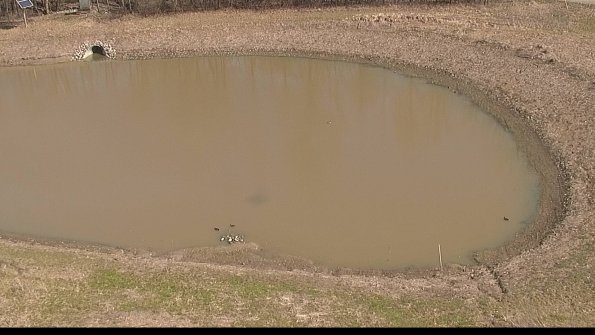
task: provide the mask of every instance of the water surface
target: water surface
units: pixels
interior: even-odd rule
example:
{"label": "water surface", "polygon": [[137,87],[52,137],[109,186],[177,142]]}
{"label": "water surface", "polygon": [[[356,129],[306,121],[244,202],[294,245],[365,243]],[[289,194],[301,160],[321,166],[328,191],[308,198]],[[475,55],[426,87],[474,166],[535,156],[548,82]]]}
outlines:
{"label": "water surface", "polygon": [[420,80],[404,77],[385,69],[357,64],[298,58],[266,57],[207,57],[163,60],[86,62],[0,69],[0,229],[9,232],[164,251],[187,247],[222,245],[218,238],[229,231],[270,251],[302,257],[330,266],[390,269],[406,265],[437,265],[440,243],[444,262],[467,263],[473,251],[501,245],[532,220],[538,196],[538,179],[508,132],[464,97]]}

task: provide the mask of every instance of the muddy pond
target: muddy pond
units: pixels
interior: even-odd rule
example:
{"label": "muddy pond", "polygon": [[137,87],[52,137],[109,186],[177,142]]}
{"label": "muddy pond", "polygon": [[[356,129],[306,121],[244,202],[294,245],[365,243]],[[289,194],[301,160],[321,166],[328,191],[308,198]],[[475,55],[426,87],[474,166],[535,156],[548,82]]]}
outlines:
{"label": "muddy pond", "polygon": [[469,264],[473,252],[502,245],[532,221],[539,198],[539,179],[509,132],[465,97],[420,79],[406,77],[384,68],[345,62],[302,58],[241,56],[123,61],[77,62],[0,69],[0,232],[153,250],[159,252],[191,247],[230,247],[224,236],[232,235],[276,253],[302,257],[323,265],[364,269],[393,269],[406,266],[438,265],[438,244],[445,263]]}

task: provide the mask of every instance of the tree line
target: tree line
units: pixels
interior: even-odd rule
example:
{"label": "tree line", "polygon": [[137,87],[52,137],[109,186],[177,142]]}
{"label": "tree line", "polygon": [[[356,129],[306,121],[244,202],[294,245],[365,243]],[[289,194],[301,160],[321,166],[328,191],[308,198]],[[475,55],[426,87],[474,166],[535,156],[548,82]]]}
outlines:
{"label": "tree line", "polygon": [[[190,11],[213,10],[226,8],[249,9],[262,9],[308,7],[325,7],[359,5],[380,5],[400,3],[471,3],[475,2],[483,3],[487,0],[86,0],[90,5],[90,10],[105,13],[123,13],[152,14],[183,11]],[[31,0],[34,6],[29,10],[36,15],[43,15],[65,11],[79,10],[79,0]],[[15,0],[0,0],[0,18],[15,16],[22,12]]]}

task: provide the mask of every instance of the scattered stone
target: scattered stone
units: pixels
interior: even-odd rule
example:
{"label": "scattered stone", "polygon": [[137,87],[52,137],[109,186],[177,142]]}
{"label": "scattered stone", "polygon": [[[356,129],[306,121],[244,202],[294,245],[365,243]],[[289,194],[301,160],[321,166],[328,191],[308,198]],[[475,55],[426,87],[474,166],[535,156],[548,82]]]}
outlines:
{"label": "scattered stone", "polygon": [[84,59],[88,51],[97,46],[102,48],[104,53],[106,57],[110,58],[114,58],[116,54],[115,50],[111,44],[97,40],[94,42],[86,42],[82,44],[77,48],[72,57],[72,60],[80,60]]}

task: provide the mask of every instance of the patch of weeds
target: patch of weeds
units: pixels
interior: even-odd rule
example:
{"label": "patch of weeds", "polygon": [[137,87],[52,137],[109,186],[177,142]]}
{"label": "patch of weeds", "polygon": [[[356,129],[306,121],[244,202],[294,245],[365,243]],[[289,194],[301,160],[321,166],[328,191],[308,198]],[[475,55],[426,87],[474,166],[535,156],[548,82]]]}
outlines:
{"label": "patch of weeds", "polygon": [[580,21],[579,26],[581,30],[582,31],[593,34],[595,34],[595,18],[591,17],[589,17]]}
{"label": "patch of weeds", "polygon": [[177,314],[187,310],[208,308],[216,299],[216,291],[202,285],[200,281],[196,282],[183,276],[176,276],[172,274],[150,272],[143,275],[112,269],[104,269],[95,272],[89,281],[89,288],[103,291],[104,295],[111,296],[117,309],[123,311],[133,311],[137,310],[154,311],[164,310],[173,314]]}
{"label": "patch of weeds", "polygon": [[558,261],[554,266],[540,271],[526,282],[522,289],[518,289],[506,299],[506,305],[510,310],[515,311],[519,320],[529,320],[538,319],[538,323],[547,326],[566,327],[570,326],[574,327],[591,326],[595,317],[595,293],[592,289],[595,285],[595,277],[593,268],[595,251],[595,244],[592,240],[588,240],[567,257]]}
{"label": "patch of weeds", "polygon": [[89,287],[93,289],[110,290],[126,289],[130,289],[134,288],[138,286],[138,277],[133,275],[130,273],[121,272],[114,269],[107,269],[105,270],[100,270],[94,273],[91,277],[89,281]]}
{"label": "patch of weeds", "polygon": [[587,240],[579,249],[569,257],[560,261],[556,264],[555,271],[559,271],[564,273],[561,279],[557,277],[559,276],[549,277],[553,285],[560,286],[560,282],[567,282],[576,290],[581,290],[587,287],[592,287],[595,282],[595,277],[593,267],[593,259],[595,259],[595,241],[591,240]]}
{"label": "patch of weeds", "polygon": [[356,297],[358,302],[359,300],[365,310],[379,318],[377,322],[385,326],[398,327],[459,327],[472,326],[474,323],[471,313],[464,305],[463,301],[459,299],[432,297],[406,298],[396,299],[375,294]]}
{"label": "patch of weeds", "polygon": [[8,259],[19,259],[26,260],[27,263],[32,263],[43,264],[43,266],[70,266],[75,262],[79,261],[80,257],[66,252],[52,251],[44,250],[28,249],[17,247],[0,246],[0,257]]}
{"label": "patch of weeds", "polygon": [[97,307],[96,304],[97,297],[86,293],[85,291],[80,289],[77,281],[52,280],[54,281],[47,283],[47,293],[40,300],[38,312],[33,315],[33,324],[36,326],[56,326],[74,324],[87,313]]}
{"label": "patch of weeds", "polygon": [[229,301],[236,305],[234,313],[241,315],[234,324],[235,326],[248,327],[279,326],[297,326],[294,314],[287,310],[286,306],[282,306],[279,302],[279,297],[288,294],[297,294],[300,290],[297,286],[289,282],[254,278],[243,275],[233,275],[225,278],[225,285],[229,287]]}
{"label": "patch of weeds", "polygon": [[301,290],[298,286],[288,282],[272,280],[265,280],[250,278],[252,277],[234,275],[229,277],[226,281],[237,297],[249,300],[262,300],[280,293],[287,292],[297,293]]}

